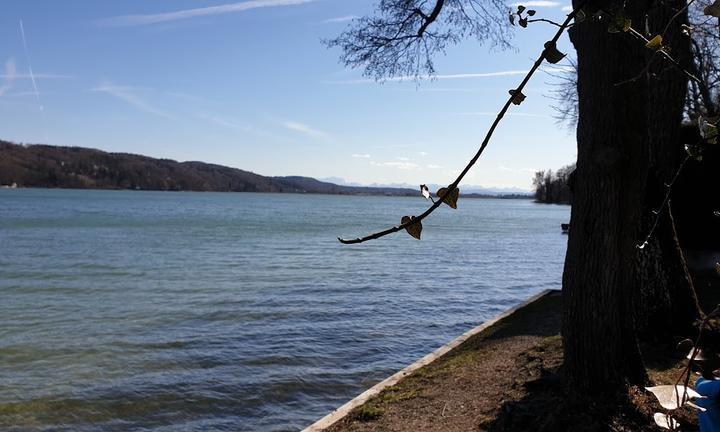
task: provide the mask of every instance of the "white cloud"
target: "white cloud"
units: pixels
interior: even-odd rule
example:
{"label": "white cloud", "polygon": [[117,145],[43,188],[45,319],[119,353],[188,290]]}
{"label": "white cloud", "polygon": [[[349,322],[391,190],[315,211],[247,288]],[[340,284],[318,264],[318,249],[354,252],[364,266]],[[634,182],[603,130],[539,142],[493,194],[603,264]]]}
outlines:
{"label": "white cloud", "polygon": [[240,2],[214,6],[182,10],[172,12],[142,15],[128,15],[109,18],[97,21],[100,25],[119,27],[124,26],[132,26],[149,25],[198,17],[238,12],[261,8],[298,5],[312,2],[317,0],[249,0],[251,1]]}
{"label": "white cloud", "polygon": [[430,88],[424,87],[420,87],[416,86],[416,88],[408,88],[400,87],[393,89],[397,91],[418,93],[416,92],[432,92],[455,93],[485,92],[488,90],[481,88],[455,87],[434,87]]}
{"label": "white cloud", "polygon": [[430,164],[426,166],[428,167],[426,168],[431,169],[440,169],[444,168],[443,166],[434,164]]}
{"label": "white cloud", "polygon": [[214,101],[206,98],[193,95],[187,93],[170,91],[165,91],[164,93],[169,96],[186,101],[197,103],[214,103]]}
{"label": "white cloud", "polygon": [[512,168],[504,166],[499,166],[496,168],[500,171],[510,172],[521,173],[529,173],[533,174],[538,171],[537,169],[533,168]]}
{"label": "white cloud", "polygon": [[[17,91],[19,92],[5,93],[6,96],[21,97],[26,97],[31,96],[34,98],[37,94],[33,91]],[[42,94],[47,94],[47,92],[43,92]]]}
{"label": "white cloud", "polygon": [[544,72],[558,72],[562,73],[573,72],[577,69],[576,68],[570,65],[546,65],[540,69]]}
{"label": "white cloud", "polygon": [[[33,77],[36,79],[66,79],[73,78],[73,76],[67,75],[54,74],[40,73],[33,73],[31,76],[30,73],[16,73],[11,76],[15,79],[30,79]],[[6,73],[0,74],[0,78],[6,79],[10,76],[6,69]]]}
{"label": "white cloud", "polygon": [[561,5],[561,3],[555,1],[537,0],[530,0],[532,1],[521,2],[517,2],[509,4],[510,7],[516,7],[521,5],[527,7],[556,7]]}
{"label": "white cloud", "polygon": [[[529,71],[525,70],[509,70],[505,71],[478,73],[446,74],[444,75],[425,75],[417,77],[421,79],[432,80],[443,80],[466,79],[479,78],[496,77],[509,76],[524,75]],[[393,82],[412,81],[416,79],[415,76],[401,76],[381,80],[381,82]],[[354,84],[365,83],[375,83],[376,81],[372,79],[356,79],[358,80],[335,81],[329,81],[332,83],[350,83]]]}
{"label": "white cloud", "polygon": [[328,137],[328,133],[315,129],[309,126],[302,123],[292,121],[288,121],[283,124],[286,128],[305,134],[309,136],[318,138],[323,137]]}
{"label": "white cloud", "polygon": [[355,158],[367,159],[371,157],[369,154],[353,154],[351,155],[354,159]]}
{"label": "white cloud", "polygon": [[402,170],[413,170],[421,168],[418,164],[410,162],[400,161],[402,162],[370,162],[372,166],[385,167],[389,167],[396,168]]}
{"label": "white cloud", "polygon": [[[491,112],[462,112],[450,113],[450,115],[457,116],[497,116],[498,112]],[[549,116],[544,114],[540,114],[521,112],[512,112],[510,111],[505,114],[506,116],[529,117],[545,118],[549,118]]]}
{"label": "white cloud", "polygon": [[199,117],[212,123],[223,126],[242,130],[246,131],[250,131],[252,129],[246,125],[239,123],[235,121],[216,116],[204,114],[200,114]]}
{"label": "white cloud", "polygon": [[6,61],[5,66],[5,73],[3,77],[5,81],[3,85],[0,88],[0,96],[2,96],[12,87],[12,83],[16,77],[16,66],[14,58],[11,58]]}
{"label": "white cloud", "polygon": [[429,155],[430,154],[424,151],[420,151],[422,152],[419,152],[419,155],[423,157],[425,157]]}
{"label": "white cloud", "polygon": [[23,21],[19,19],[19,25],[21,36],[22,41],[25,54],[28,64],[28,68],[29,74],[35,94],[36,100],[38,104],[40,111],[44,111],[44,107],[40,101],[40,94],[39,90],[32,68],[29,51],[24,28]]}
{"label": "white cloud", "polygon": [[104,93],[110,95],[127,103],[141,111],[169,119],[173,118],[170,115],[154,107],[149,104],[136,94],[133,92],[136,90],[131,87],[117,86],[110,84],[106,84],[90,89],[90,91]]}
{"label": "white cloud", "polygon": [[351,21],[356,18],[358,18],[357,16],[353,15],[347,15],[349,16],[344,16],[323,20],[322,23],[341,23]]}
{"label": "white cloud", "polygon": [[573,9],[574,8],[570,5],[566,5],[561,8],[561,11],[566,12],[571,12]]}
{"label": "white cloud", "polygon": [[397,160],[402,161],[410,161],[410,158],[404,157],[396,157]]}

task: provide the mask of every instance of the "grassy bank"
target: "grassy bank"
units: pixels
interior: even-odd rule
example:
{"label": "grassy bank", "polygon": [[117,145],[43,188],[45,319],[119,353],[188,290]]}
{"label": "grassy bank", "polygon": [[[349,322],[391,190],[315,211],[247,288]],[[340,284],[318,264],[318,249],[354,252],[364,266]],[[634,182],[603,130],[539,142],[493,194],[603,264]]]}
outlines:
{"label": "grassy bank", "polygon": [[[654,425],[651,414],[662,410],[656,400],[642,388],[629,387],[628,396],[618,400],[584,400],[566,401],[562,370],[562,342],[560,336],[562,301],[560,292],[554,292],[517,311],[471,338],[433,362],[415,371],[373,397],[325,430],[332,432],[379,431],[558,431],[562,430],[607,431],[644,431],[661,430]],[[674,340],[665,345],[643,345],[644,358],[651,381],[663,384],[673,383],[684,365],[684,356],[673,348]],[[695,279],[703,308],[716,304],[720,288],[715,277]],[[695,410],[684,408],[674,415],[681,421],[684,431],[697,430]]]}

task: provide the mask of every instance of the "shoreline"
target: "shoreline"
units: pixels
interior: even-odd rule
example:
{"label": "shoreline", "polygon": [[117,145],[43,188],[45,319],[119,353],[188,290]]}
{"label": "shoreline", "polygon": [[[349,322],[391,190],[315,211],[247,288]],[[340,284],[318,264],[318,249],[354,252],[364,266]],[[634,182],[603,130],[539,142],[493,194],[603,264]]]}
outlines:
{"label": "shoreline", "polygon": [[[370,197],[409,198],[417,198],[420,194],[369,193],[338,193],[316,192],[309,191],[305,192],[298,191],[286,192],[250,191],[212,190],[182,190],[160,189],[141,189],[119,188],[86,188],[60,187],[18,186],[14,187],[7,185],[0,185],[0,190],[53,190],[76,191],[105,191],[152,192],[191,193],[246,194],[299,195],[347,196]],[[515,194],[501,195],[488,195],[473,193],[469,193],[461,197],[471,199],[521,200],[522,201],[535,199],[530,195]]]}
{"label": "shoreline", "polygon": [[475,342],[482,344],[485,338],[489,338],[505,324],[518,318],[519,314],[534,306],[541,306],[550,301],[559,305],[561,295],[559,290],[545,290],[533,296],[459,336],[436,350],[426,355],[357,396],[304,429],[303,432],[317,432],[335,428],[345,421],[353,421],[352,417],[363,417],[362,411],[371,402],[382,394],[401,384],[407,378],[420,373],[425,369],[451,357],[467,348]]}

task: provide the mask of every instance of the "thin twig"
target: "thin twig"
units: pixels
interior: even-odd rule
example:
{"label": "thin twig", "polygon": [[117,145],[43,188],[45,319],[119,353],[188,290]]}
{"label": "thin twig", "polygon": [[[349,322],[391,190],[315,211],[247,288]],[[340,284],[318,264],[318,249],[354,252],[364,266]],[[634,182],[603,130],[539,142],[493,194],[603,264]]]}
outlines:
{"label": "thin twig", "polygon": [[[720,304],[714,310],[704,317],[700,324],[697,338],[695,340],[690,358],[687,364],[678,378],[675,383],[676,404],[681,407],[681,400],[684,405],[684,402],[688,399],[687,392],[691,374],[691,367],[700,350],[699,347],[702,340],[703,332],[705,331],[705,327],[709,319],[713,318],[720,313]],[[677,386],[684,377],[684,381],[683,386],[684,387],[682,397],[677,392]]]}
{"label": "thin twig", "polygon": [[664,38],[672,22],[693,4],[696,0],[691,0],[685,4],[683,8],[682,8],[675,14],[671,18],[666,25],[662,33],[662,37]]}
{"label": "thin twig", "polygon": [[[545,58],[545,49],[525,76],[520,84],[510,96],[500,111],[487,133],[479,149],[453,183],[449,185],[446,192],[425,211],[421,214],[413,218],[408,222],[366,236],[361,238],[351,239],[337,238],[342,244],[356,244],[375,239],[397,232],[410,226],[419,223],[438,208],[444,201],[445,196],[455,190],[460,182],[474,165],[482,154],[487,146],[496,128],[510,107],[516,95],[520,93],[540,66]],[[588,1],[586,0],[576,7],[567,17],[550,42],[555,45],[564,31],[575,17],[577,13],[584,5]]]}
{"label": "thin twig", "polygon": [[647,235],[644,242],[636,246],[639,249],[644,249],[648,244],[658,224],[664,209],[667,204],[668,204],[672,190],[672,187],[676,181],[683,169],[690,157],[692,157],[688,154],[680,165],[673,178],[669,184],[666,184],[666,193],[664,198],[659,209],[652,212],[655,214],[655,219],[650,231]]}
{"label": "thin twig", "polygon": [[614,84],[616,87],[631,83],[639,80],[644,77],[649,70],[653,63],[655,58],[658,51],[656,51],[647,63],[640,73],[633,77],[619,82]]}
{"label": "thin twig", "polygon": [[[564,25],[551,20],[543,18],[539,18],[537,19],[530,19],[526,22],[528,23],[539,22],[545,22],[560,28]],[[564,28],[569,28],[573,26],[573,24],[569,24]]]}
{"label": "thin twig", "polygon": [[[701,83],[701,81],[676,61],[668,52],[661,48],[656,52],[660,52],[663,58],[664,58],[680,70],[689,78],[697,83]],[[637,39],[641,41],[646,44],[650,41],[640,33],[631,27],[630,27],[627,32]]]}

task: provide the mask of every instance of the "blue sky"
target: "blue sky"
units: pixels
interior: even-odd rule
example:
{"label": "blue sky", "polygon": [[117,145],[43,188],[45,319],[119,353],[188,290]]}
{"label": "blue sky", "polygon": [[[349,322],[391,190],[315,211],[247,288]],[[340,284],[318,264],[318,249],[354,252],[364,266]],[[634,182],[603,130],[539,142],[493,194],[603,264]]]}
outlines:
{"label": "blue sky", "polygon": [[[304,175],[319,178],[335,177],[362,184],[383,183],[450,183],[474,153],[510,88],[514,88],[555,29],[541,24],[515,30],[515,51],[494,51],[471,40],[448,50],[446,56],[436,58],[437,79],[418,83],[412,81],[377,83],[363,79],[359,70],[348,70],[338,62],[339,50],[324,47],[320,41],[338,35],[353,17],[371,13],[375,0],[140,0],[106,1],[10,0],[0,4],[0,138],[18,142],[81,146],[181,160],[198,160],[231,166],[267,175]],[[540,72],[529,84],[526,101],[502,123],[484,156],[463,182],[467,185],[530,188],[532,174],[536,169],[558,168],[575,160],[574,133],[554,123],[549,98],[551,77]],[[567,2],[545,1],[534,7],[540,16],[561,20]],[[565,52],[573,52],[566,35],[559,47]]]}

